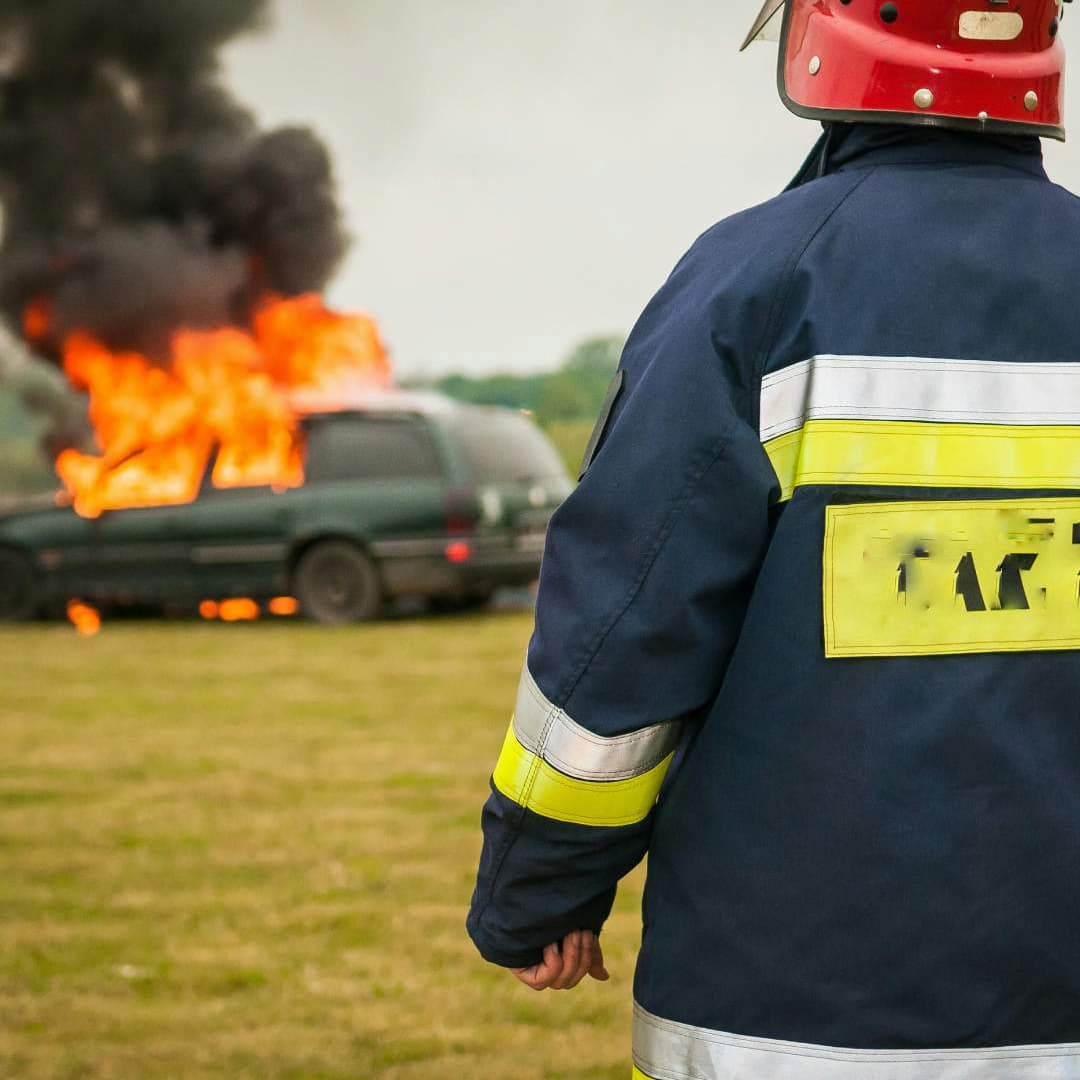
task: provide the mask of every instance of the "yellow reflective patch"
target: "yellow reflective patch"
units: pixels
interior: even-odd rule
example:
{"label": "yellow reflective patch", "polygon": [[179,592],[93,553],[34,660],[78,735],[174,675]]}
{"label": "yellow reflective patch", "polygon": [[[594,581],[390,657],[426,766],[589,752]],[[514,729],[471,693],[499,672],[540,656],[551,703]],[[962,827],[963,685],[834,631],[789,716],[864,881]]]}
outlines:
{"label": "yellow reflective patch", "polygon": [[798,486],[817,484],[843,484],[936,487],[1018,488],[1022,489],[1073,488],[1080,482],[1080,426],[992,425],[891,421],[810,420],[800,429],[764,444],[787,500]]}
{"label": "yellow reflective patch", "polygon": [[656,767],[634,779],[608,782],[590,782],[567,777],[521,745],[511,724],[493,775],[495,786],[503,795],[541,816],[569,823],[609,827],[635,824],[645,819],[652,810],[674,754],[670,755]]}
{"label": "yellow reflective patch", "polygon": [[827,507],[823,587],[826,656],[832,657],[895,656],[1080,649],[1080,499],[1007,500],[876,503]]}
{"label": "yellow reflective patch", "polygon": [[631,1080],[652,1080],[652,1079],[635,1067],[632,1072],[632,1076]]}

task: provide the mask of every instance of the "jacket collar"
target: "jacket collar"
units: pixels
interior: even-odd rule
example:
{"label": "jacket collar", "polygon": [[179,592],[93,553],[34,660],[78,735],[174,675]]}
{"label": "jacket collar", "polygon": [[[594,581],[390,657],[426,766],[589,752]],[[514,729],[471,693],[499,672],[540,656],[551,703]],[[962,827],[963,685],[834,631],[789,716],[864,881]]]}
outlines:
{"label": "jacket collar", "polygon": [[826,123],[824,132],[788,189],[799,186],[823,175],[884,165],[926,164],[947,166],[961,164],[997,165],[1021,170],[1043,180],[1048,179],[1043,165],[1040,139],[1033,136],[974,135],[950,130],[893,125]]}

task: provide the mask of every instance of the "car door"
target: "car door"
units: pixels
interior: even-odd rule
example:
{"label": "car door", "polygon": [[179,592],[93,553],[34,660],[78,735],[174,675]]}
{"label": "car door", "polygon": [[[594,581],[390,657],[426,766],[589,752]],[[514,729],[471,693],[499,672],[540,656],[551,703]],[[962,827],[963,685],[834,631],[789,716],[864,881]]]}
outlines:
{"label": "car door", "polygon": [[196,599],[218,599],[240,596],[262,598],[284,592],[287,587],[286,565],[289,549],[290,523],[296,508],[299,489],[276,489],[266,486],[218,488],[208,479],[195,503],[191,504],[177,528],[186,550],[189,579]]}
{"label": "car door", "polygon": [[88,541],[84,560],[78,568],[79,587],[73,592],[87,597],[105,599],[124,604],[155,604],[182,600],[191,593],[190,567],[187,547],[182,536],[182,524],[190,509],[187,504],[107,510],[100,517],[86,522],[84,531]]}

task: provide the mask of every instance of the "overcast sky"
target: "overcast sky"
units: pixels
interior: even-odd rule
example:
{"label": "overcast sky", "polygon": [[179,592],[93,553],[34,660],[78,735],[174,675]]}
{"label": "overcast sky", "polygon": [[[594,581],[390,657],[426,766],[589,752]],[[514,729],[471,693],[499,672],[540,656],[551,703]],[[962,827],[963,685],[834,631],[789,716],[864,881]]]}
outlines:
{"label": "overcast sky", "polygon": [[[817,134],[816,126],[786,114],[775,93],[776,45],[760,44],[740,56],[736,49],[759,5],[749,0],[276,0],[272,26],[231,46],[226,55],[227,81],[267,124],[302,123],[315,127],[330,145],[354,243],[329,292],[335,305],[368,310],[380,320],[402,376],[454,371],[534,370],[554,366],[577,340],[596,332],[626,332],[681,253],[712,222],[775,193],[789,180]],[[1069,147],[1048,144],[1051,175],[1076,190],[1080,187],[1080,133]],[[1080,124],[1079,79],[1070,93],[1071,113]]]}

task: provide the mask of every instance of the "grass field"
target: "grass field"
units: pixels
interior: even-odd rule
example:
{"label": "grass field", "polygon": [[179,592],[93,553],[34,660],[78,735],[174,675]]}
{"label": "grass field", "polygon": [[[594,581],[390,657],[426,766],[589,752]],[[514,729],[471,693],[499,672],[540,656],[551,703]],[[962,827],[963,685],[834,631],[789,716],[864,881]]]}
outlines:
{"label": "grass field", "polygon": [[296,624],[108,624],[99,638],[81,639],[62,625],[0,629],[0,1078],[247,1077],[414,1080],[627,1080],[632,965],[637,935],[640,874],[624,886],[605,940],[613,981],[567,994],[535,995],[479,960],[462,930],[478,851],[478,818],[489,772],[506,726],[531,618],[515,613],[428,621],[404,619],[367,628],[332,630]]}

